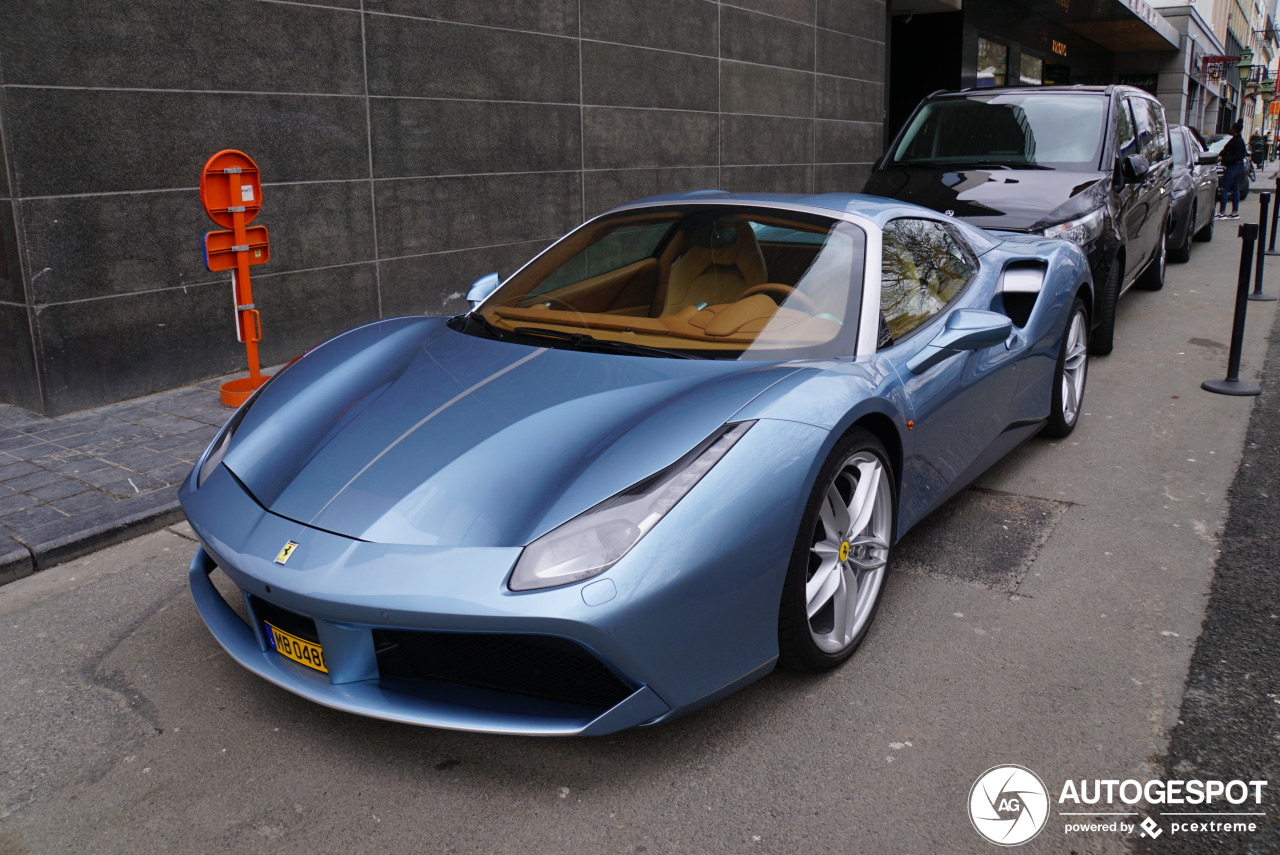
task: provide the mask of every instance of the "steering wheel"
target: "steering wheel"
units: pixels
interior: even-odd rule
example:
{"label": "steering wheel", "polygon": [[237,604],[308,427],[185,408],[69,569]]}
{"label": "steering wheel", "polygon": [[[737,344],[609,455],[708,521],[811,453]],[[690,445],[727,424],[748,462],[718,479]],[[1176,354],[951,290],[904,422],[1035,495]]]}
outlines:
{"label": "steering wheel", "polygon": [[758,294],[766,294],[774,298],[779,305],[790,300],[793,304],[790,308],[796,308],[811,314],[817,314],[819,309],[816,303],[806,295],[801,292],[796,291],[794,287],[779,283],[763,283],[744,289],[739,298],[741,299]]}

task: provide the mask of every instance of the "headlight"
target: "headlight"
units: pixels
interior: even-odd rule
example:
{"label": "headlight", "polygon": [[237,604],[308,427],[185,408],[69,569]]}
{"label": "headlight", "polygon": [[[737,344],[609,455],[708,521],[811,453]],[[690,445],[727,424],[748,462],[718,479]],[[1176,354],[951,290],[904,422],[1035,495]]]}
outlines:
{"label": "headlight", "polygon": [[1054,237],[1067,239],[1083,247],[1094,241],[1102,233],[1104,222],[1105,208],[1099,208],[1085,216],[1049,227],[1043,230],[1042,234],[1047,237]]}
{"label": "headlight", "polygon": [[1189,188],[1185,185],[1180,184],[1174,187],[1172,191],[1172,198],[1176,200],[1182,198],[1189,192]]}
{"label": "headlight", "polygon": [[615,564],[676,505],[746,432],[754,422],[743,422],[728,426],[667,469],[616,495],[552,530],[526,546],[516,564],[508,587],[516,592],[568,584],[599,575]]}

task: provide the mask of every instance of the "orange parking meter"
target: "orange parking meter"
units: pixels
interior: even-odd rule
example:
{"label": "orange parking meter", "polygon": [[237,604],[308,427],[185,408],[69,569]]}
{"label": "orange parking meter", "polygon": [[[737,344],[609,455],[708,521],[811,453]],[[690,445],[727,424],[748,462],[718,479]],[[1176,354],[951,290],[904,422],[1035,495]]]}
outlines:
{"label": "orange parking meter", "polygon": [[212,156],[205,165],[200,178],[200,197],[206,212],[223,230],[205,234],[206,265],[211,272],[231,270],[237,332],[237,336],[246,346],[249,376],[228,381],[220,387],[221,402],[227,406],[238,406],[270,378],[260,374],[258,343],[261,339],[261,320],[253,302],[249,266],[268,262],[270,255],[266,227],[248,227],[260,209],[262,195],[259,169],[249,156],[237,150],[223,150]]}

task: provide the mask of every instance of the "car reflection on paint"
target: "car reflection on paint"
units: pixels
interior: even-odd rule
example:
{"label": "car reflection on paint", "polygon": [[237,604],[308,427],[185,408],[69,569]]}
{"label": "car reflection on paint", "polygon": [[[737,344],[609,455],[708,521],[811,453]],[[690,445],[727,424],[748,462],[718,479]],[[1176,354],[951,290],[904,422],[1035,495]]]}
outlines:
{"label": "car reflection on paint", "polygon": [[1085,386],[1089,321],[1095,298],[1085,255],[1067,240],[990,234],[911,204],[857,195],[756,196],[704,191],[628,204],[583,224],[501,283],[494,275],[477,281],[472,311],[450,317],[403,317],[364,325],[320,345],[275,377],[231,418],[182,487],[181,500],[200,542],[189,576],[199,613],[226,651],[249,670],[292,692],[334,708],[390,720],[462,730],[545,735],[597,734],[668,721],[758,679],[777,666],[821,672],[843,663],[865,637],[880,602],[894,543],[919,520],[1036,432],[1063,437],[1076,427]]}

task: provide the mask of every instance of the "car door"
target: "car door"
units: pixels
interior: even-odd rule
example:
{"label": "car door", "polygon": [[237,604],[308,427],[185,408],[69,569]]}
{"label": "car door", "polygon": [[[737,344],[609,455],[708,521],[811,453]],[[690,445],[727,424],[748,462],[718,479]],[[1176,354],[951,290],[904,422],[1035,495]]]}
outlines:
{"label": "car door", "polygon": [[901,379],[908,401],[913,446],[906,452],[904,478],[919,487],[903,497],[900,512],[904,524],[910,525],[965,484],[974,468],[984,469],[994,443],[1006,428],[1018,383],[1020,343],[1016,336],[990,347],[958,352],[923,370],[913,370],[912,364],[945,328],[948,317],[960,309],[988,310],[992,302],[995,272],[983,268],[960,231],[946,223],[920,218],[901,218],[890,221],[884,228],[880,295],[881,327],[879,352],[888,359]]}
{"label": "car door", "polygon": [[[1155,184],[1149,171],[1140,182],[1127,185],[1122,216],[1125,227],[1126,262],[1122,284],[1126,288],[1146,265],[1155,247],[1155,236],[1148,225],[1155,213],[1153,209]],[[1125,113],[1131,118],[1134,136],[1131,143],[1125,146],[1125,153],[1147,155],[1149,148],[1149,142],[1154,133],[1149,112],[1141,98],[1125,98],[1124,103]]]}
{"label": "car door", "polygon": [[1212,215],[1218,193],[1218,177],[1216,164],[1199,164],[1199,158],[1209,152],[1192,133],[1184,130],[1191,156],[1193,177],[1202,220],[1208,220]]}

